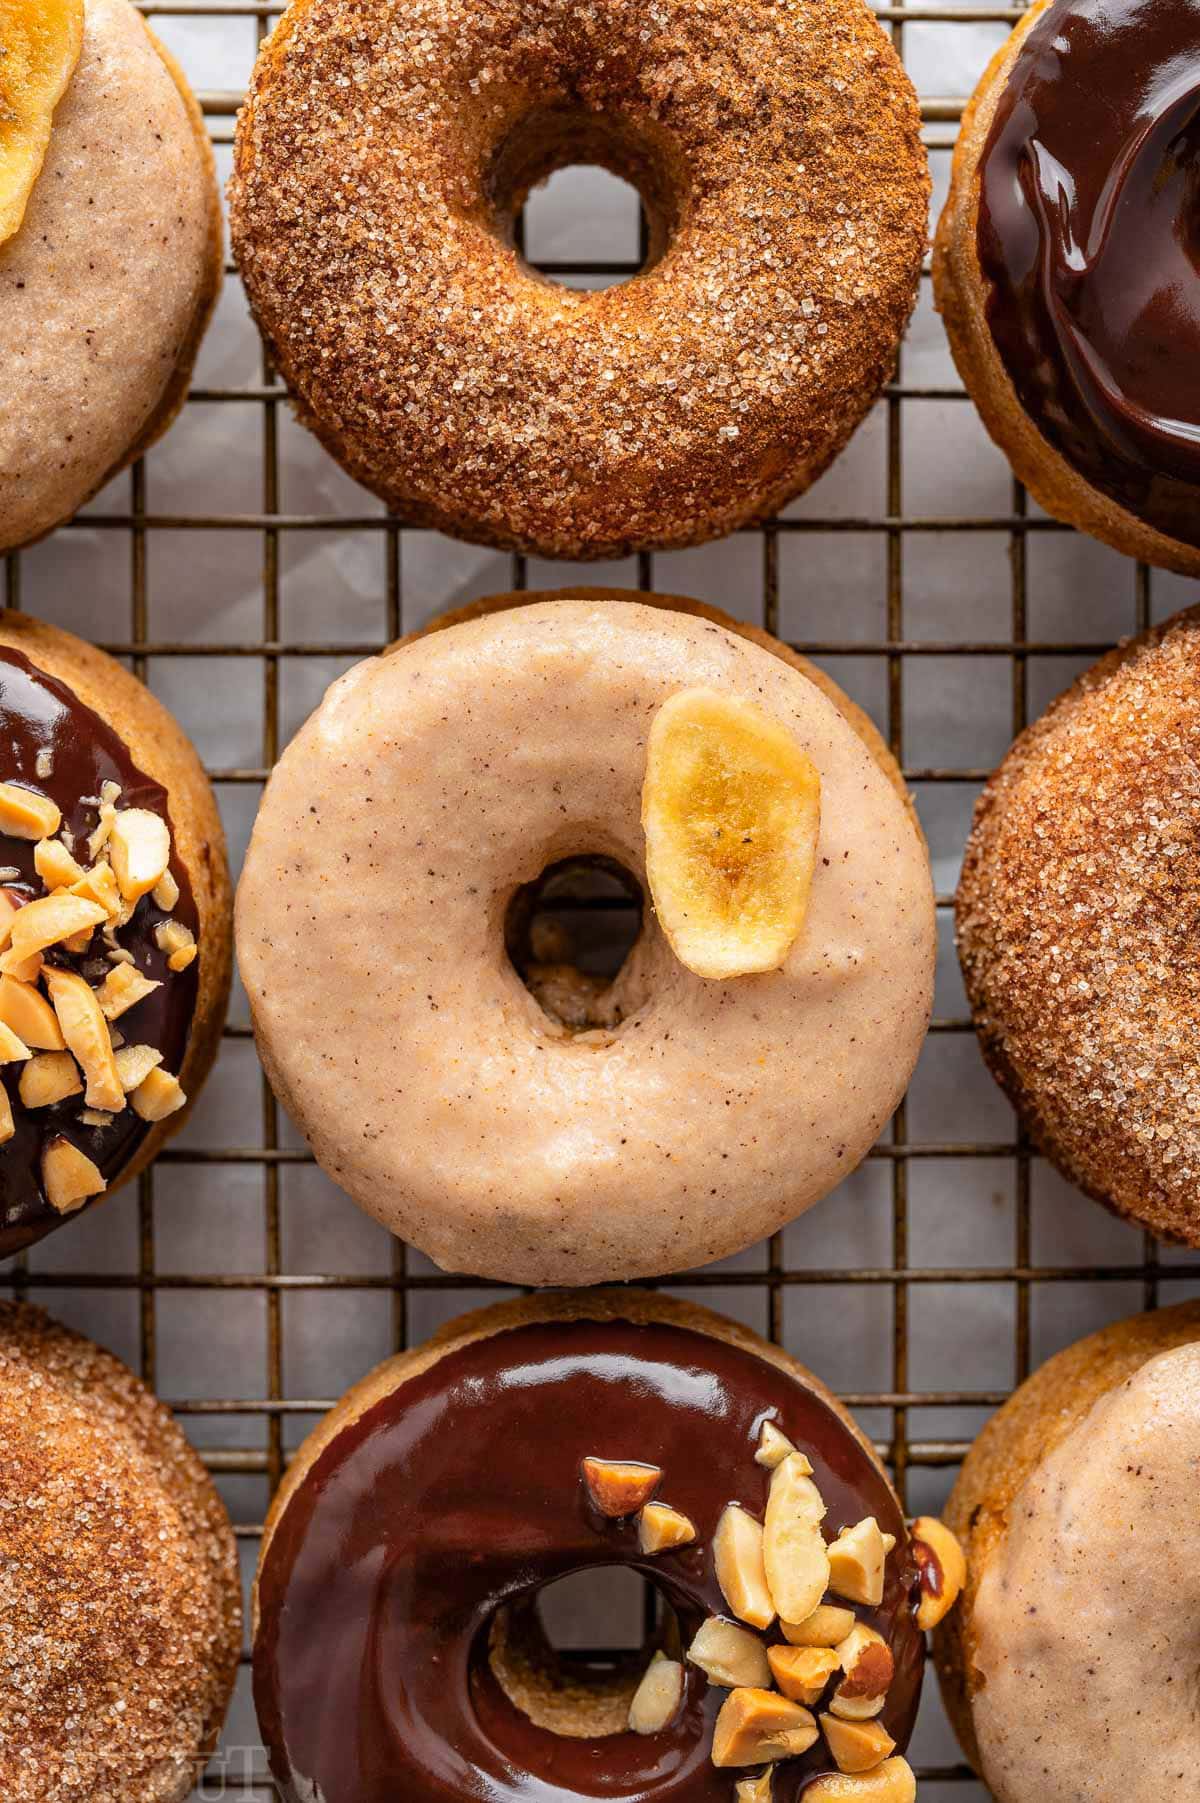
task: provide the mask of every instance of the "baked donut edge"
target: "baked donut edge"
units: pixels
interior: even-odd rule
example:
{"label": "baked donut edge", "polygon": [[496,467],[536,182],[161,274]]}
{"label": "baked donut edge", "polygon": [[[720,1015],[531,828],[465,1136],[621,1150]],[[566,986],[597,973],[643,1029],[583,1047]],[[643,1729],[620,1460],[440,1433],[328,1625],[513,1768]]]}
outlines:
{"label": "baked donut edge", "polygon": [[135,764],[167,789],[175,847],[187,870],[198,909],[200,923],[197,997],[179,1080],[188,1099],[185,1107],[153,1126],[125,1169],[104,1193],[109,1196],[148,1166],[167,1139],[185,1123],[217,1054],[227,1011],[233,968],[232,891],[224,834],[213,791],[194,748],[174,717],[143,684],[112,657],[69,632],[13,610],[0,610],[0,646],[18,651],[73,692],[123,739]]}
{"label": "baked donut edge", "polygon": [[988,432],[1034,500],[1057,519],[1086,532],[1123,554],[1187,576],[1200,576],[1200,550],[1157,531],[1094,487],[1049,443],[1023,407],[998,352],[986,320],[986,289],[977,247],[981,163],[1007,80],[1025,39],[1054,0],[1036,0],[989,63],[964,113],[954,151],[949,193],[938,223],[933,252],[934,301],[945,326],[955,364]]}

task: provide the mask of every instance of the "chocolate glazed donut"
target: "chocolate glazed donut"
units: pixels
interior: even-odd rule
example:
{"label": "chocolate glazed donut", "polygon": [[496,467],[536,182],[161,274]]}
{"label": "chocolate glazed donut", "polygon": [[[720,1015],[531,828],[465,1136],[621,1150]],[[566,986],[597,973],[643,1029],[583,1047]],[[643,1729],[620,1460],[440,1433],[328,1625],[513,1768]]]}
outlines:
{"label": "chocolate glazed donut", "polygon": [[[761,1516],[771,1475],[754,1457],[764,1421],[774,1422],[811,1461],[813,1480],[826,1504],[825,1537],[871,1516],[894,1541],[879,1607],[856,1612],[890,1647],[895,1670],[879,1722],[901,1750],[908,1741],[920,1692],[923,1649],[914,1611],[941,1579],[934,1559],[925,1585],[888,1477],[847,1415],[817,1381],[776,1348],[708,1312],[637,1292],[594,1292],[507,1303],[455,1322],[426,1347],[389,1362],[350,1393],[301,1450],[268,1521],[256,1589],[255,1698],[274,1773],[290,1803],[441,1803],[485,1796],[492,1803],[577,1803],[594,1798],[730,1803],[736,1772],[713,1766],[713,1727],[726,1694],[687,1663],[679,1706],[658,1733],[624,1730],[631,1679],[600,1732],[588,1725],[586,1674],[565,1680],[535,1625],[536,1598],[545,1585],[585,1568],[632,1568],[654,1583],[678,1634],[677,1659],[709,1616],[732,1617],[717,1577],[712,1542],[721,1514],[732,1501]],[[636,1519],[601,1513],[580,1471],[591,1456],[661,1468],[660,1500],[685,1517],[695,1539],[655,1555],[645,1551]],[[836,1766],[816,1732],[811,1750],[775,1765],[774,1803],[791,1803]],[[522,1699],[550,1686],[550,1711]]]}
{"label": "chocolate glazed donut", "polygon": [[[137,1174],[182,1122],[214,1059],[222,1029],[231,971],[229,889],[223,837],[214,797],[195,752],[166,710],[120,664],[71,635],[20,615],[0,611],[0,1022],[7,1033],[0,1079],[0,1259],[27,1249],[73,1216],[79,1207]],[[123,905],[79,939],[46,944],[43,970],[24,982],[5,969],[13,918],[55,893],[66,894],[73,875],[85,899],[116,891],[103,832],[127,809],[158,817],[166,826],[167,881]],[[87,1058],[77,1072],[37,984],[57,970],[82,980],[103,1010],[117,1060],[137,1056],[164,1091],[160,1103],[117,1093],[94,1106],[84,1088]],[[64,1145],[95,1173],[90,1181],[56,1198],[46,1175],[49,1150]],[[60,817],[42,836],[8,809],[14,794]],[[79,1058],[83,1041],[71,1034],[69,1052]],[[47,1016],[50,1032],[35,1032]]]}
{"label": "chocolate glazed donut", "polygon": [[1200,278],[1197,209],[1200,192],[1200,6],[1189,0],[1055,0],[1035,6],[989,69],[963,122],[950,197],[939,230],[934,281],[958,366],[992,433],[1038,500],[1051,511],[1129,553],[1192,574],[1200,573]]}

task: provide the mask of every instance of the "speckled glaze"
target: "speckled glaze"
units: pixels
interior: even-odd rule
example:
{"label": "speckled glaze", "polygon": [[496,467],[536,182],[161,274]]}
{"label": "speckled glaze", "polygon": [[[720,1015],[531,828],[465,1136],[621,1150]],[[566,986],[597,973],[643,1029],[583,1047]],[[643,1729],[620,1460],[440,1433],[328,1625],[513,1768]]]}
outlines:
{"label": "speckled glaze", "polygon": [[1086,1417],[1032,1473],[1015,1499],[1006,1536],[979,1583],[973,1612],[975,1692],[971,1712],[984,1776],[998,1803],[1152,1803],[1166,1796],[1190,1797],[1195,1791],[1195,1676],[1200,1653],[1195,1545],[1196,1471],[1200,1447],[1200,1343],[1160,1353],[1095,1403]]}
{"label": "speckled glaze", "polygon": [[47,156],[19,232],[0,248],[0,551],[34,540],[66,519],[167,425],[179,402],[220,281],[220,216],[210,148],[196,104],[129,0],[87,0],[83,53],[55,119]]}
{"label": "speckled glaze", "polygon": [[[277,1090],[331,1176],[364,1208],[444,1265],[521,1283],[589,1282],[676,1270],[724,1256],[774,1230],[832,1189],[866,1152],[902,1095],[928,1023],[935,922],[927,857],[900,794],[839,710],[795,668],[713,623],[621,601],[548,602],[454,626],[357,667],[337,682],[276,767],[257,821],[238,898],[238,951],[263,1058]],[[620,1026],[572,1036],[541,1010],[504,952],[504,914],[513,892],[559,858],[600,852],[644,878],[640,802],[648,724],[668,695],[698,683],[749,698],[785,722],[822,777],[822,835],[808,921],[781,971],[723,983],[702,981],[676,961],[651,914],[615,986]]]}
{"label": "speckled glaze", "polygon": [[[688,545],[768,513],[814,480],[847,439],[889,376],[914,301],[926,238],[929,182],[915,93],[895,51],[862,0],[650,0],[296,0],[262,49],[239,128],[230,203],[234,249],[255,315],[308,423],[349,470],[413,523],[553,557],[610,557],[635,544]],[[531,186],[566,164],[605,165],[642,191],[650,224],[648,266],[635,279],[599,292],[577,292],[542,278],[517,252],[512,225]]]}

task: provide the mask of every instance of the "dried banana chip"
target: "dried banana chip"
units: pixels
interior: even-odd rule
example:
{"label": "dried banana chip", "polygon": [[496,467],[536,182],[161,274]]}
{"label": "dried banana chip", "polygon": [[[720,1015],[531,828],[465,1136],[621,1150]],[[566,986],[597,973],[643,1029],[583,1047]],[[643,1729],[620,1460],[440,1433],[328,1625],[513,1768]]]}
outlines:
{"label": "dried banana chip", "polygon": [[13,236],[19,228],[49,145],[53,114],[74,73],[82,48],[84,15],[83,0],[0,0],[0,244]]}
{"label": "dried banana chip", "polygon": [[677,958],[702,978],[721,979],[774,970],[783,963],[804,922],[816,856],[820,819],[820,780],[816,768],[781,724],[753,703],[698,687],[673,695],[657,712],[650,731],[642,803],[648,883],[658,918]]}

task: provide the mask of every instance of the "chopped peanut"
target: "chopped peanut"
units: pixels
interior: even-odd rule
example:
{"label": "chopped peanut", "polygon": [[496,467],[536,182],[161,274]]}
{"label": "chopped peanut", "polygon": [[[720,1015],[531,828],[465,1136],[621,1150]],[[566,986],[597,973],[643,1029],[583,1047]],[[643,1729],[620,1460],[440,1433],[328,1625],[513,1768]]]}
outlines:
{"label": "chopped peanut", "polygon": [[14,783],[0,782],[0,832],[21,839],[35,841],[48,837],[57,832],[61,823],[61,811],[49,797]]}
{"label": "chopped peanut", "polygon": [[69,1052],[63,1050],[38,1053],[26,1064],[19,1078],[19,1093],[22,1104],[29,1109],[45,1107],[82,1092],[83,1086],[76,1063]]}
{"label": "chopped peanut", "polygon": [[120,1081],[107,1025],[96,994],[84,979],[73,972],[47,967],[45,980],[66,1044],[82,1068],[86,1081],[87,1106],[119,1113],[125,1107],[125,1092]]}
{"label": "chopped peanut", "polygon": [[148,1122],[160,1121],[185,1106],[187,1098],[176,1077],[159,1068],[154,1068],[130,1097],[131,1104],[140,1118]]}
{"label": "chopped peanut", "polygon": [[42,1178],[48,1201],[61,1214],[72,1212],[93,1196],[103,1192],[107,1186],[106,1181],[95,1164],[66,1138],[58,1137],[48,1143],[42,1152]]}

